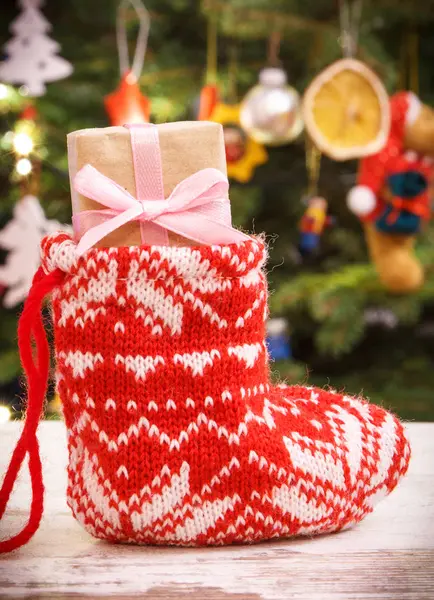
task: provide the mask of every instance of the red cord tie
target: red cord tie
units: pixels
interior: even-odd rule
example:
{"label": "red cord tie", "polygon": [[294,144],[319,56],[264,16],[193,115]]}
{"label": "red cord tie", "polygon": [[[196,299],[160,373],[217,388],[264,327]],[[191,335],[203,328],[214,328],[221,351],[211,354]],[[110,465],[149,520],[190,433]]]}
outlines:
{"label": "red cord tie", "polygon": [[[49,347],[42,319],[41,311],[43,300],[53,289],[61,284],[65,276],[64,272],[58,269],[46,275],[41,266],[35,275],[18,324],[18,342],[21,361],[26,375],[28,386],[28,397],[27,408],[23,430],[15,448],[0,490],[0,521],[3,516],[23,462],[27,453],[29,457],[29,467],[32,489],[32,499],[28,523],[18,534],[6,540],[0,542],[0,554],[9,552],[22,546],[27,543],[38,529],[43,513],[43,498],[44,490],[39,446],[36,432],[43,410],[44,401],[46,396],[49,368]],[[35,345],[35,351],[33,355],[32,340]]]}

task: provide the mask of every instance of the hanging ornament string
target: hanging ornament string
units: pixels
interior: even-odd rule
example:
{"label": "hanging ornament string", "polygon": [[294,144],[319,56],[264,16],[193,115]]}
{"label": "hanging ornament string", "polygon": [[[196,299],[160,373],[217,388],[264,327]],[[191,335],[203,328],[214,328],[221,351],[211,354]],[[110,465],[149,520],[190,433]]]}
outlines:
{"label": "hanging ornament string", "polygon": [[345,58],[353,58],[357,52],[360,26],[362,12],[363,0],[339,0],[340,12],[340,28],[341,32],[340,37],[340,41],[343,52]]}
{"label": "hanging ornament string", "polygon": [[419,39],[418,32],[414,29],[407,32],[403,37],[401,52],[401,58],[402,64],[401,68],[400,85],[400,89],[408,89],[418,96],[419,94]]}
{"label": "hanging ornament string", "polygon": [[206,84],[215,84],[217,80],[217,24],[215,15],[211,15],[208,19],[207,36],[207,57],[206,80]]}
{"label": "hanging ornament string", "polygon": [[279,57],[281,42],[281,34],[279,30],[274,30],[271,34],[269,38],[268,45],[268,57],[267,55],[268,66],[276,68],[280,67],[281,62]]}
{"label": "hanging ornament string", "polygon": [[321,153],[310,138],[306,137],[305,145],[306,163],[306,168],[308,180],[307,195],[310,197],[316,196],[318,192],[318,186],[321,163]]}
{"label": "hanging ornament string", "polygon": [[217,20],[215,14],[211,14],[208,19],[207,38],[207,58],[205,78],[205,84],[201,91],[199,99],[199,108],[197,116],[198,120],[208,120],[218,102],[219,91],[217,84]]}
{"label": "hanging ornament string", "polygon": [[[120,126],[126,123],[148,123],[150,118],[150,101],[141,91],[138,82],[142,72],[149,34],[150,26],[150,19],[149,14],[141,0],[121,0],[118,9],[116,23],[116,33],[121,79],[119,86],[115,91],[104,97],[104,102],[106,110],[112,125]],[[127,34],[128,8],[131,3],[139,21],[139,30],[132,65],[130,63]]]}
{"label": "hanging ornament string", "polygon": [[236,104],[238,100],[237,82],[238,62],[238,54],[236,46],[234,42],[230,47],[229,52],[228,77],[228,88],[227,93],[228,99],[230,104]]}
{"label": "hanging ornament string", "polygon": [[409,89],[417,95],[419,95],[419,39],[417,31],[412,31],[409,36]]}
{"label": "hanging ornament string", "polygon": [[[143,69],[149,34],[150,26],[150,19],[149,14],[141,0],[122,0],[118,9],[116,23],[116,34],[120,71],[121,76],[125,75],[127,72],[131,72],[138,81]],[[127,18],[127,11],[130,4],[136,12],[139,22],[139,31],[137,37],[136,46],[131,67],[128,48],[127,27],[126,28]]]}

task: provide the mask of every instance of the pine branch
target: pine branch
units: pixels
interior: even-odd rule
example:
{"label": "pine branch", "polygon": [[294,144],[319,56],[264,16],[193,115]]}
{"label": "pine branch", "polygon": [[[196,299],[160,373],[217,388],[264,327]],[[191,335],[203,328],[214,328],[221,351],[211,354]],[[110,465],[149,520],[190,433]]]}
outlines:
{"label": "pine branch", "polygon": [[391,295],[381,284],[371,264],[348,265],[334,272],[328,273],[302,274],[293,280],[283,284],[271,298],[270,306],[273,314],[286,314],[291,322],[296,322],[307,314],[314,324],[315,341],[318,350],[324,354],[330,353],[337,356],[350,352],[363,337],[367,324],[364,314],[366,310],[373,307],[387,309],[392,312],[401,324],[416,324],[425,304],[434,303],[434,247],[427,247],[419,249],[418,255],[426,270],[426,281],[421,290],[414,294],[403,296]]}
{"label": "pine branch", "polygon": [[287,30],[291,32],[296,31],[307,31],[316,32],[320,31],[333,30],[334,26],[327,22],[323,22],[309,18],[283,10],[272,10],[266,9],[262,10],[253,8],[236,6],[230,1],[203,0],[202,5],[205,13],[218,14],[220,18],[220,24],[222,32],[226,35],[256,38],[261,37],[268,37],[271,31],[276,28],[280,31]]}

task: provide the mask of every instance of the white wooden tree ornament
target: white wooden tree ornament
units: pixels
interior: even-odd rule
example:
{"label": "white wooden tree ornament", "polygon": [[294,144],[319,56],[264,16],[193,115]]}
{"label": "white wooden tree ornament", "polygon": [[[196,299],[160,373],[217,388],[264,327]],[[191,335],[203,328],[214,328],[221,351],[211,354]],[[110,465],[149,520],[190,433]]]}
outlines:
{"label": "white wooden tree ornament", "polygon": [[43,4],[43,0],[18,0],[23,12],[11,23],[10,30],[15,36],[3,46],[8,57],[0,64],[0,80],[10,83],[27,85],[29,96],[41,96],[46,92],[45,82],[55,81],[69,76],[73,70],[72,64],[55,54],[60,50],[60,45],[45,34],[52,29],[50,24],[38,9]]}
{"label": "white wooden tree ornament", "polygon": [[5,264],[0,266],[0,284],[8,289],[3,297],[3,305],[8,308],[15,306],[26,299],[33,277],[40,264],[40,242],[45,235],[61,230],[72,232],[72,228],[67,225],[63,225],[56,221],[47,219],[37,197],[30,195],[26,195],[15,205],[13,218],[0,232],[0,246],[8,251]]}

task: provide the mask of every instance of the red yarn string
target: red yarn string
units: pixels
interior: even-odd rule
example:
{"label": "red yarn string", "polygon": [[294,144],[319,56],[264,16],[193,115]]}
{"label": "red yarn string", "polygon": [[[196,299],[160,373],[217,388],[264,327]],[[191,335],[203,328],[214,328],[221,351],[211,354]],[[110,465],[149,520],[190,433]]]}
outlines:
{"label": "red yarn string", "polygon": [[[36,433],[43,409],[46,394],[49,368],[49,347],[44,328],[41,313],[41,309],[44,298],[48,294],[63,281],[65,275],[59,268],[47,275],[40,267],[36,273],[18,325],[18,342],[21,361],[27,378],[28,386],[28,403],[23,430],[15,448],[0,490],[0,520],[4,513],[21,467],[27,453],[29,457],[29,467],[32,489],[32,499],[29,518],[28,522],[20,532],[11,538],[0,542],[0,553],[9,552],[23,545],[29,541],[38,528],[43,512],[43,495],[44,491],[39,446]],[[35,352],[33,355],[32,340],[35,344]]]}

